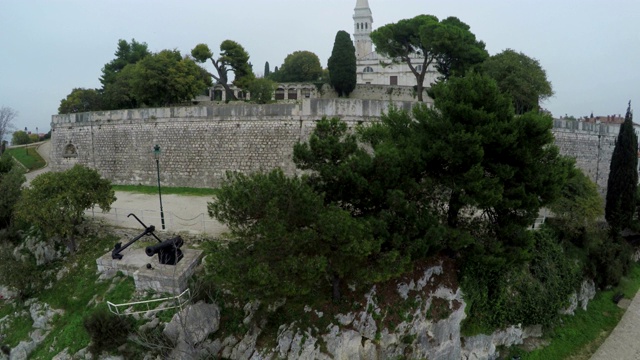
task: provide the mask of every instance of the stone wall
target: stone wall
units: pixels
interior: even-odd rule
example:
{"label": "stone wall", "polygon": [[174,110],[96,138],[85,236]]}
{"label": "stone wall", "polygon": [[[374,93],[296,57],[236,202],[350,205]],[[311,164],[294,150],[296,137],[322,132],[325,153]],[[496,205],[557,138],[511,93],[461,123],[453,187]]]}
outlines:
{"label": "stone wall", "polygon": [[213,187],[219,184],[226,171],[233,170],[249,172],[280,167],[288,174],[294,174],[296,170],[292,160],[293,145],[299,141],[305,141],[315,125],[315,121],[323,117],[338,116],[351,125],[363,122],[377,121],[390,105],[409,110],[413,102],[399,102],[345,99],[305,99],[296,103],[263,105],[241,104],[124,110],[56,115],[52,116],[52,142],[51,165],[54,170],[62,170],[79,163],[96,169],[105,177],[118,184],[156,184],[156,164],[153,154],[153,146],[157,143],[161,147],[160,170],[162,184],[168,186]]}
{"label": "stone wall", "polygon": [[[390,104],[408,110],[415,102],[325,98],[312,98],[284,104],[256,105],[243,103],[220,105],[140,109],[54,115],[52,121],[52,143],[51,166],[56,170],[62,170],[79,163],[96,169],[105,177],[119,184],[155,184],[157,179],[153,147],[157,143],[162,151],[159,163],[162,183],[167,186],[213,187],[219,184],[226,171],[235,170],[249,172],[280,167],[288,174],[295,174],[296,170],[291,158],[293,145],[299,141],[306,141],[317,120],[323,117],[337,116],[351,125],[377,121]],[[576,158],[577,165],[598,185],[601,193],[605,192],[612,152],[620,125],[596,124],[566,120],[555,120],[553,131],[561,153]]]}

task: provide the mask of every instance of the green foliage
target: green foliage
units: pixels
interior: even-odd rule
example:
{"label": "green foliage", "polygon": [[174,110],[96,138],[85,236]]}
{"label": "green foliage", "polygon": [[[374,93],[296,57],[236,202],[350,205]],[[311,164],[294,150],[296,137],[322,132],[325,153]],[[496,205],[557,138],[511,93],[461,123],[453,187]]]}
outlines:
{"label": "green foliage", "polygon": [[566,160],[571,167],[569,173],[568,178],[561,191],[561,196],[551,203],[548,207],[553,213],[557,221],[560,221],[560,227],[566,236],[572,239],[580,237],[584,232],[592,230],[595,226],[597,219],[603,215],[603,201],[598,192],[596,185],[579,169],[574,166],[575,160],[566,158]]}
{"label": "green foliage", "polygon": [[58,113],[61,114],[90,111],[102,110],[103,109],[101,96],[98,89],[74,88],[70,94],[66,98],[61,100],[60,105],[58,109]]}
{"label": "green foliage", "polygon": [[192,60],[188,58],[183,58],[177,50],[164,50],[158,53],[150,55],[136,63],[131,84],[131,93],[138,103],[142,103],[151,106],[165,106],[191,100],[211,84],[210,77],[204,77],[200,67]]}
{"label": "green foliage", "polygon": [[104,211],[108,211],[115,200],[114,192],[109,181],[101,178],[97,171],[76,164],[73,168],[62,172],[50,172],[39,175],[31,183],[29,188],[24,189],[22,196],[16,206],[16,214],[20,220],[38,227],[48,236],[57,236],[64,239],[68,248],[72,252],[76,250],[75,241],[78,226],[82,221],[85,210],[97,205]]}
{"label": "green foliage", "polygon": [[14,145],[22,145],[31,143],[31,139],[30,139],[28,134],[26,131],[18,130],[13,133],[12,136],[11,144]]}
{"label": "green foliage", "polygon": [[116,58],[104,65],[102,72],[103,74],[100,79],[103,86],[103,90],[107,88],[109,84],[116,82],[121,71],[129,64],[135,64],[147,56],[152,55],[149,51],[146,43],[139,43],[133,38],[130,43],[125,40],[121,39],[118,42],[118,46],[115,54]]}
{"label": "green foliage", "polygon": [[220,84],[224,87],[227,93],[227,99],[237,100],[236,96],[232,92],[228,84],[228,72],[233,71],[235,76],[233,84],[241,88],[246,88],[255,79],[249,59],[249,55],[243,47],[237,42],[230,40],[224,40],[220,46],[220,55],[218,59],[213,59],[213,53],[206,44],[198,44],[192,49],[191,54],[196,61],[202,63],[210,60],[217,73],[207,73],[212,77]]}
{"label": "green foliage", "polygon": [[318,80],[322,74],[322,67],[319,58],[315,53],[308,51],[296,51],[287,56],[278,71],[272,73],[271,77],[274,81],[285,82],[312,82]]}
{"label": "green foliage", "polygon": [[[172,194],[186,196],[205,196],[214,195],[217,193],[217,189],[198,188],[176,187],[168,187],[162,186],[162,194]],[[112,189],[115,191],[122,191],[156,195],[158,192],[157,186],[135,185],[112,185]]]}
{"label": "green foliage", "polygon": [[496,266],[489,258],[475,257],[466,261],[463,265],[461,286],[466,295],[468,316],[463,324],[465,333],[470,335],[479,332],[491,332],[495,329],[514,324],[532,325],[537,324],[550,325],[557,319],[559,310],[567,305],[569,295],[578,288],[582,277],[582,270],[578,264],[567,257],[562,247],[558,244],[555,234],[548,230],[527,233],[532,239],[536,250],[529,263],[514,263],[507,266]]}
{"label": "green foliage", "polygon": [[346,31],[339,31],[336,35],[331,56],[328,61],[328,69],[330,74],[330,78],[329,82],[336,91],[340,97],[349,95],[355,88],[357,80],[357,72],[355,49],[350,36]]}
{"label": "green foliage", "polygon": [[270,102],[273,96],[276,86],[276,84],[271,80],[267,78],[258,78],[251,82],[248,87],[249,93],[250,91],[251,101],[255,102],[259,104],[265,104]]}
{"label": "green foliage", "polygon": [[529,57],[523,53],[519,53],[511,49],[507,49],[502,52],[492,56],[483,63],[481,67],[482,71],[487,75],[495,79],[501,91],[511,97],[515,110],[516,114],[523,114],[529,111],[538,111],[540,102],[550,97],[554,94],[551,84],[548,80],[545,71],[540,65],[539,61]]}
{"label": "green foliage", "polygon": [[[24,254],[23,258],[18,260],[14,256],[12,251],[2,251],[0,254],[0,274],[2,279],[3,285],[9,286],[16,289],[19,301],[24,301],[33,296],[43,289],[47,282],[51,280],[50,276],[44,276],[43,271],[46,266],[37,266],[34,258],[29,254]],[[3,246],[10,246],[10,244],[4,243]]]}
{"label": "green foliage", "polygon": [[22,185],[25,181],[24,172],[21,167],[15,165],[9,156],[2,156],[0,159],[0,194],[3,194],[0,198],[0,230],[10,226],[12,218],[14,206],[18,201],[21,195]]}
{"label": "green foliage", "polygon": [[[432,15],[419,15],[413,18],[400,20],[396,23],[387,24],[373,31],[370,35],[378,53],[385,55],[391,59],[393,63],[406,63],[416,78],[418,101],[423,101],[424,80],[428,68],[435,60],[438,70],[442,72],[445,79],[455,75],[463,75],[468,68],[484,60],[487,55],[483,42],[475,40],[475,36],[469,30],[469,26],[453,16],[441,21]],[[421,70],[417,70],[414,63],[416,55],[422,57]]]}
{"label": "green foliage", "polygon": [[105,351],[112,352],[127,341],[127,337],[133,329],[133,324],[130,317],[124,316],[113,315],[106,307],[102,306],[97,308],[94,312],[84,318],[83,323],[84,327],[91,337],[91,344],[88,350],[93,354],[98,355]]}
{"label": "green foliage", "polygon": [[607,190],[605,210],[605,217],[611,229],[613,237],[626,227],[630,226],[633,215],[636,209],[636,197],[638,178],[637,165],[638,167],[638,141],[634,128],[632,114],[629,101],[624,123],[620,127],[618,136],[611,159],[609,176],[607,186]]}
{"label": "green foliage", "polygon": [[632,264],[631,258],[633,250],[629,244],[621,237],[615,236],[613,239],[609,238],[603,238],[592,250],[589,255],[590,269],[591,270],[589,274],[600,288],[605,288],[618,285],[620,279],[628,273]]}
{"label": "green foliage", "polygon": [[267,60],[265,63],[263,77],[267,78],[270,74],[270,68],[269,63]]}

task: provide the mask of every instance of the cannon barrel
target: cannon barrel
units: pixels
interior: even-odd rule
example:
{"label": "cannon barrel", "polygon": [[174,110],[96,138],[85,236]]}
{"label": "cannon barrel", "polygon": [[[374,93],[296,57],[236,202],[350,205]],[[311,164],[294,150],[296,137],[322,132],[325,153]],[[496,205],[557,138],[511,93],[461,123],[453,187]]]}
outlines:
{"label": "cannon barrel", "polygon": [[184,243],[183,239],[179,236],[174,237],[174,238],[167,240],[155,245],[146,247],[145,252],[150,258],[156,254],[158,255],[158,259],[160,264],[171,265],[175,265],[183,258],[183,254],[180,248]]}
{"label": "cannon barrel", "polygon": [[183,239],[179,236],[174,237],[176,238],[169,239],[162,242],[158,244],[152,246],[148,246],[145,248],[145,252],[149,257],[153,256],[161,251],[174,251],[180,248],[184,243]]}

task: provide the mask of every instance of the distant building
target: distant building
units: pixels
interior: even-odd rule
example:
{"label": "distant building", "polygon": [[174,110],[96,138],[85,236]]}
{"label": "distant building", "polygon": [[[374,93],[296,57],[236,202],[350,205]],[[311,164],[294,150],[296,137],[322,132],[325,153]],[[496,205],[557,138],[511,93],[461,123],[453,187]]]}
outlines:
{"label": "distant building", "polygon": [[[369,6],[368,0],[357,0],[353,15],[354,23],[354,45],[356,50],[357,66],[357,84],[389,85],[410,86],[416,86],[416,78],[406,63],[383,66],[381,63],[390,63],[391,60],[373,51],[373,45],[370,36],[373,29],[373,21],[372,12]],[[429,87],[431,83],[435,82],[438,75],[438,73],[431,64],[425,76],[424,84],[425,88]],[[421,65],[425,59],[417,56],[412,61],[417,70],[421,71]]]}

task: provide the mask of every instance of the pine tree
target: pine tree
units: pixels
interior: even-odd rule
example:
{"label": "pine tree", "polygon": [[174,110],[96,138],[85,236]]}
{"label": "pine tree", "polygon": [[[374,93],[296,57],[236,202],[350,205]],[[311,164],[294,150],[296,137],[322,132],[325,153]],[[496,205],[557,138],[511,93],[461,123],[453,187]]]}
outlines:
{"label": "pine tree", "polygon": [[355,88],[357,79],[356,70],[356,61],[355,48],[348,33],[341,30],[336,35],[331,56],[328,61],[328,68],[330,75],[330,83],[339,96],[348,96]]}
{"label": "pine tree", "polygon": [[624,122],[621,126],[611,161],[607,189],[605,212],[605,217],[614,235],[630,224],[635,208],[635,196],[637,188],[638,178],[637,166],[638,164],[638,146],[637,137],[633,127],[632,114],[629,101],[629,103]]}

